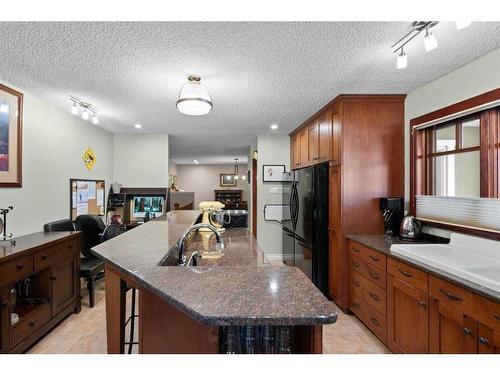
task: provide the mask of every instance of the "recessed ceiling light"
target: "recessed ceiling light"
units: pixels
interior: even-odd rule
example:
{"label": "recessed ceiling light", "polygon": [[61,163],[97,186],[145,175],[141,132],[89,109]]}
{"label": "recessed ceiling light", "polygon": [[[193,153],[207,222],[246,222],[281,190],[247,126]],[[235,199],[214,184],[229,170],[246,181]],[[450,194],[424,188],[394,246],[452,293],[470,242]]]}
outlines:
{"label": "recessed ceiling light", "polygon": [[142,125],[140,124],[136,124],[135,123],[134,128],[139,129],[143,128],[142,127]]}
{"label": "recessed ceiling light", "polygon": [[276,124],[272,124],[271,127],[272,130],[274,130],[278,129],[278,125]]}
{"label": "recessed ceiling light", "polygon": [[199,164],[199,161],[198,160],[194,160],[193,161],[195,164]]}

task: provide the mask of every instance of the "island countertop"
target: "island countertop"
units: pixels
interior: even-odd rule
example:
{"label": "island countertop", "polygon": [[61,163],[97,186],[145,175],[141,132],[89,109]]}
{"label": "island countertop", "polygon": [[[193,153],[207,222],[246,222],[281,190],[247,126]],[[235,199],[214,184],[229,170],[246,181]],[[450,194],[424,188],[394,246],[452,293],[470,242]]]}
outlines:
{"label": "island countertop", "polygon": [[[91,250],[117,270],[125,274],[140,285],[201,323],[211,325],[320,325],[333,323],[338,319],[335,305],[327,299],[298,268],[286,266],[274,266],[270,264],[254,238],[246,229],[227,229],[222,235],[225,245],[223,257],[218,259],[200,259],[197,267],[158,266],[159,262],[173,247],[184,231],[195,222],[199,215],[199,211],[173,211],[99,245]],[[188,240],[189,251],[202,249],[213,245],[215,239],[212,234],[198,232]]]}

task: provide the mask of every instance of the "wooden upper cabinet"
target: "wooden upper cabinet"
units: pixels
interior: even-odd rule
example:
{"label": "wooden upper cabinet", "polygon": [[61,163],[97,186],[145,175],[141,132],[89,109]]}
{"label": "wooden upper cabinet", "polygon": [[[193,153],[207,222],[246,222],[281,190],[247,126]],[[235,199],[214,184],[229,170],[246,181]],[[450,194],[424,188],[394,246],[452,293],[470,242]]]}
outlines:
{"label": "wooden upper cabinet", "polygon": [[291,137],[291,161],[292,169],[300,168],[300,144],[298,134],[296,134]]}
{"label": "wooden upper cabinet", "polygon": [[341,164],[341,146],[342,142],[341,133],[341,124],[339,112],[336,108],[331,115],[331,156],[331,161],[336,164]]}
{"label": "wooden upper cabinet", "polygon": [[299,167],[304,167],[308,165],[309,163],[309,153],[308,134],[308,130],[309,129],[305,128],[298,133],[298,141],[300,145],[300,162]]}
{"label": "wooden upper cabinet", "polygon": [[330,150],[331,138],[331,114],[329,111],[318,120],[318,153],[318,162],[322,162],[330,160],[331,148]]}
{"label": "wooden upper cabinet", "polygon": [[421,354],[428,353],[429,320],[428,319],[428,294],[414,287],[389,274],[387,280],[387,319],[388,323],[387,338],[387,343],[389,347],[393,352],[398,353]]}
{"label": "wooden upper cabinet", "polygon": [[307,128],[308,138],[308,163],[313,164],[317,162],[319,153],[319,125],[317,121],[313,120]]}

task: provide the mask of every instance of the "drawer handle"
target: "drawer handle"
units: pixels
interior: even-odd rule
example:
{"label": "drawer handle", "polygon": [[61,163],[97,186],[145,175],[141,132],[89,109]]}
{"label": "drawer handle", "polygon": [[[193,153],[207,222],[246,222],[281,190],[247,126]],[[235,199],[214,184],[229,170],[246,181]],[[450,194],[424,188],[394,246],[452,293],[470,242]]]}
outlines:
{"label": "drawer handle", "polygon": [[494,317],[495,319],[500,321],[500,315],[494,315]]}
{"label": "drawer handle", "polygon": [[370,292],[369,294],[372,299],[378,302],[379,301],[380,301],[379,297],[375,294]]}
{"label": "drawer handle", "polygon": [[35,320],[34,322],[33,320],[29,322],[29,326],[32,327],[35,325]]}
{"label": "drawer handle", "polygon": [[464,301],[459,297],[453,294],[442,289],[439,289],[439,291],[443,294],[449,299],[455,301],[462,301],[460,302]]}
{"label": "drawer handle", "polygon": [[73,245],[68,245],[68,248],[71,249],[73,248]]}
{"label": "drawer handle", "polygon": [[357,287],[361,286],[360,285],[360,283],[358,281],[354,280],[352,280],[352,284],[356,286]]}
{"label": "drawer handle", "polygon": [[24,264],[18,264],[17,266],[16,264],[16,269],[19,271],[23,269],[24,268]]}
{"label": "drawer handle", "polygon": [[483,337],[480,337],[479,339],[479,343],[483,345],[488,345],[489,342],[487,341],[489,340]]}
{"label": "drawer handle", "polygon": [[352,251],[358,253],[360,252],[360,250],[354,247],[352,247]]}
{"label": "drawer handle", "polygon": [[414,276],[411,273],[400,269],[397,270],[403,275],[407,277],[413,278],[412,277]]}
{"label": "drawer handle", "polygon": [[370,276],[374,279],[379,279],[379,277],[377,273],[370,271]]}
{"label": "drawer handle", "polygon": [[418,304],[424,308],[426,308],[426,303],[423,301],[419,300],[418,303]]}
{"label": "drawer handle", "polygon": [[56,276],[52,276],[51,279],[52,280],[54,281],[58,278]]}
{"label": "drawer handle", "polygon": [[373,261],[377,261],[376,262],[380,261],[380,258],[379,258],[375,256],[371,255],[369,256]]}
{"label": "drawer handle", "polygon": [[0,307],[5,308],[9,306],[9,302],[7,300],[3,300],[2,302],[1,300]]}
{"label": "drawer handle", "polygon": [[465,335],[467,335],[471,336],[472,334],[472,330],[468,328],[463,328],[463,331]]}
{"label": "drawer handle", "polygon": [[371,322],[378,327],[380,327],[380,324],[378,320],[374,318],[370,318]]}
{"label": "drawer handle", "polygon": [[359,267],[359,263],[358,263],[354,261],[352,261],[352,265],[357,268]]}
{"label": "drawer handle", "polygon": [[48,255],[47,254],[43,254],[41,257],[41,259],[45,261],[46,259],[47,261]]}

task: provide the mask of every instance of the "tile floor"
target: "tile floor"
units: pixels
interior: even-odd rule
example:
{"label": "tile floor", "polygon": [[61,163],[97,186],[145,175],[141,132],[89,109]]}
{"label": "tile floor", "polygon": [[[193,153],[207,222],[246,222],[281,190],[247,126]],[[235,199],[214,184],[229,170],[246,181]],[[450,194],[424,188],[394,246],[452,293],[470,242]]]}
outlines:
{"label": "tile floor", "polygon": [[[28,353],[39,354],[63,354],[67,353],[80,354],[101,354],[106,353],[105,297],[105,282],[97,282],[96,303],[93,309],[88,307],[88,296],[86,288],[82,288],[82,309],[80,313],[70,316],[50,332],[30,349]],[[323,350],[324,354],[377,353],[389,353],[388,349],[355,317],[339,311],[339,318],[336,324],[324,326],[323,337]],[[137,353],[137,345],[132,352]]]}

